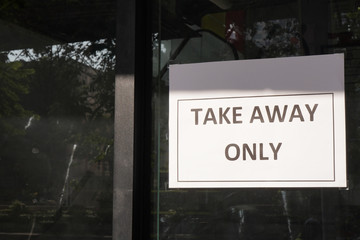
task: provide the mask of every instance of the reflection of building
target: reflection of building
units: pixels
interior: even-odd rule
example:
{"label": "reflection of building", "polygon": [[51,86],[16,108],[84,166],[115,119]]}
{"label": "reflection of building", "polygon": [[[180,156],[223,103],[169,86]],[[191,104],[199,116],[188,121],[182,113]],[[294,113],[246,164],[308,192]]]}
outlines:
{"label": "reflection of building", "polygon": [[39,34],[41,33],[36,33],[28,29],[6,21],[0,19],[0,30],[2,33],[1,47],[1,51],[5,51],[18,49],[31,48],[38,46],[50,45],[59,44],[59,42],[45,35]]}

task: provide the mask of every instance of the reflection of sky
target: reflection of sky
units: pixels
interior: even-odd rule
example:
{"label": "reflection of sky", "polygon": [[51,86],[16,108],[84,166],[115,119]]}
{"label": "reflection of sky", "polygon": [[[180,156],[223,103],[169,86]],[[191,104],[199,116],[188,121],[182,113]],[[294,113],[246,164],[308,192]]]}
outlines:
{"label": "reflection of sky", "polygon": [[267,35],[267,31],[265,30],[264,29],[266,25],[266,23],[264,22],[259,22],[254,25],[256,25],[255,30],[256,28],[256,33],[253,38],[254,43],[259,47],[266,46],[265,39]]}
{"label": "reflection of sky", "polygon": [[[87,41],[83,42],[69,43],[68,47],[69,46],[74,48],[71,52],[66,52],[64,45],[55,45],[51,46],[51,55],[63,57],[66,53],[66,57],[67,57],[96,69],[100,69],[102,60],[103,60],[103,56],[110,54],[106,48],[100,51],[96,51],[96,53],[91,55],[85,53],[87,49],[91,46],[91,42]],[[12,50],[7,52],[8,62],[21,61],[25,61],[27,62],[40,59],[42,57],[46,54],[39,54],[34,51],[34,49],[19,49],[17,50]],[[101,44],[105,43],[105,40],[99,40],[94,43]],[[46,55],[50,53],[47,52]]]}
{"label": "reflection of sky", "polygon": [[161,46],[161,52],[165,54],[167,51],[167,49],[164,43],[162,43]]}

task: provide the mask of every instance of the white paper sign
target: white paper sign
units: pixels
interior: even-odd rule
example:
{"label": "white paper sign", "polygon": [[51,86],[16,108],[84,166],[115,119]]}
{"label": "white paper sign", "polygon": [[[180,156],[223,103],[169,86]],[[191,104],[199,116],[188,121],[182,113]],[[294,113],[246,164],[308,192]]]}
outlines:
{"label": "white paper sign", "polygon": [[344,86],[344,58],[342,54],[329,55],[253,60],[176,65],[170,66],[169,129],[169,187],[174,188],[292,187],[346,187],[346,156]]}

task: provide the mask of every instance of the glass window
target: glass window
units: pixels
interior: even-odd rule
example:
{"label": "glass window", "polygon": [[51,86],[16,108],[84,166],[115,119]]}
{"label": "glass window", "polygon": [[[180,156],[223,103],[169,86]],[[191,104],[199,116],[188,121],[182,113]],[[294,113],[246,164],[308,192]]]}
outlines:
{"label": "glass window", "polygon": [[[153,128],[152,189],[152,239],[287,239],[291,240],[310,239],[356,239],[360,237],[359,218],[360,209],[359,196],[359,123],[359,28],[359,16],[360,6],[358,2],[345,0],[317,1],[273,0],[269,1],[261,0],[252,1],[234,0],[172,0],[155,1],[159,10],[154,19],[154,26],[160,26],[153,32],[153,80],[155,87],[153,113],[154,124]],[[339,53],[345,53],[346,110],[347,138],[348,189],[342,189],[189,189],[168,189],[168,66],[172,64],[266,58]]]}
{"label": "glass window", "polygon": [[110,239],[112,234],[113,136],[115,41],[115,1],[110,0],[102,1],[35,1],[17,1],[1,1],[0,6],[0,182],[0,239],[70,239]]}

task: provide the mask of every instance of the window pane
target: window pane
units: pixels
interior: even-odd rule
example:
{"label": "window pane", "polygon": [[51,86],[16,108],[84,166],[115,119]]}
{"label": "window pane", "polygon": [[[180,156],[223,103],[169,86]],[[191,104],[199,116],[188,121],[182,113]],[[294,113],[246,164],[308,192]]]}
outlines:
{"label": "window pane", "polygon": [[112,229],[113,130],[114,93],[115,1],[54,1],[42,2],[32,1],[7,1],[0,3],[0,27],[2,36],[0,40],[0,206],[0,239],[36,238],[41,239],[111,239]]}
{"label": "window pane", "polygon": [[[153,69],[161,69],[154,72],[153,80],[155,85],[153,120],[154,118],[153,177],[152,193],[153,197],[153,238],[160,239],[347,239],[355,239],[360,236],[360,232],[358,216],[360,208],[358,199],[359,177],[358,151],[359,147],[358,127],[359,119],[359,43],[359,4],[352,1],[301,1],[281,0],[261,1],[223,0],[171,1],[163,0],[158,2],[161,10],[159,29],[155,30],[157,46],[161,46],[154,55]],[[178,64],[202,62],[283,57],[322,54],[345,53],[346,110],[347,138],[348,189],[197,189],[168,189],[168,90],[169,79],[167,69],[170,64]]]}

